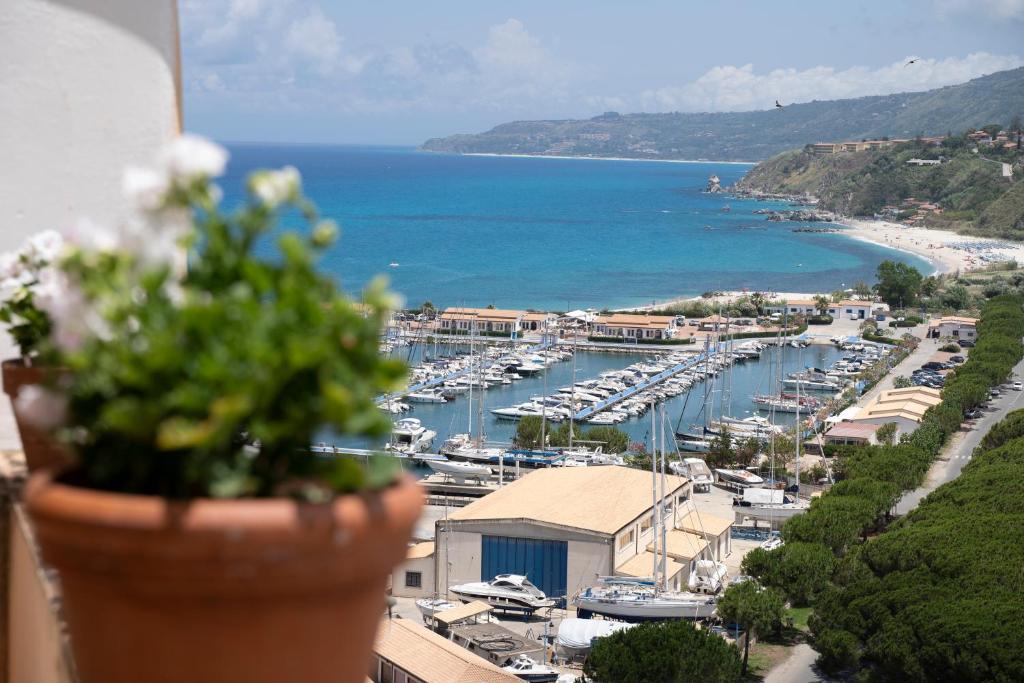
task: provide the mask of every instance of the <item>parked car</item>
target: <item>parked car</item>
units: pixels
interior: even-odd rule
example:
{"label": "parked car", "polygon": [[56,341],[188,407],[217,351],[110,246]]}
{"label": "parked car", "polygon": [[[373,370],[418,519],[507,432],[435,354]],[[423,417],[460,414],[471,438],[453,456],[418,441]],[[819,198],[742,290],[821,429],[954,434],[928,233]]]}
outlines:
{"label": "parked car", "polygon": [[965,362],[965,357],[958,355],[954,355],[950,357],[949,361],[956,364],[961,364]]}
{"label": "parked car", "polygon": [[963,348],[970,348],[975,346],[975,342],[970,340],[963,340],[958,342],[959,345]]}
{"label": "parked car", "polygon": [[920,369],[929,370],[939,370],[946,369],[945,364],[937,361],[931,361],[922,365]]}
{"label": "parked car", "polygon": [[965,418],[970,419],[977,419],[983,416],[983,412],[978,408],[973,408],[965,413]]}
{"label": "parked car", "polygon": [[1024,390],[1024,382],[1020,381],[1014,381],[1011,386],[1013,387],[1011,388],[1017,391],[1021,391]]}

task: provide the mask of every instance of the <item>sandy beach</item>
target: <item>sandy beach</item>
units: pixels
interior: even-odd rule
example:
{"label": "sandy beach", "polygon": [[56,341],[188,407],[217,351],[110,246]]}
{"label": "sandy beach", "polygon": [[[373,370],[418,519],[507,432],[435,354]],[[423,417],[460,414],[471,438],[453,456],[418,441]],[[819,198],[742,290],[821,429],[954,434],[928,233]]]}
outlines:
{"label": "sandy beach", "polygon": [[949,231],[907,226],[890,222],[865,219],[844,219],[838,223],[844,226],[843,235],[911,253],[928,260],[935,268],[936,274],[982,268],[992,262],[1013,259],[1024,264],[1024,244],[1001,240],[964,235]]}

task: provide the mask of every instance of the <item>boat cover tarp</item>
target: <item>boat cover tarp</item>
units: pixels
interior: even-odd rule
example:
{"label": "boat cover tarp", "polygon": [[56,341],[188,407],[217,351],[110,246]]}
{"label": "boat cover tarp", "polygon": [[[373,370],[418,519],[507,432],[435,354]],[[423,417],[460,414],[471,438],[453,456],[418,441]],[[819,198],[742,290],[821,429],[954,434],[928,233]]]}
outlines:
{"label": "boat cover tarp", "polygon": [[784,501],[784,491],[776,489],[754,488],[743,489],[743,498],[745,502],[756,504],[782,504]]}
{"label": "boat cover tarp", "polygon": [[594,639],[605,637],[619,631],[629,629],[637,624],[607,620],[568,618],[562,620],[559,626],[557,637],[557,644],[563,647],[573,649],[589,649]]}

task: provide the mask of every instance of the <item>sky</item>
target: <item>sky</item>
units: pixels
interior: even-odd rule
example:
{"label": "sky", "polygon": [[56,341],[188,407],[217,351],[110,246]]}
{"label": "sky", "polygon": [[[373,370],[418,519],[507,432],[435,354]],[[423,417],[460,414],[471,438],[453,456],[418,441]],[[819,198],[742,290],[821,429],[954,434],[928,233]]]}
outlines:
{"label": "sky", "polygon": [[477,0],[180,0],[186,129],[224,141],[300,142],[415,145],[431,137],[483,131],[509,120],[585,118],[606,112],[739,111],[771,108],[776,99],[789,103],[925,90],[1024,65],[1024,0],[884,0],[858,1],[734,0],[718,3],[683,0],[518,0],[514,3]]}

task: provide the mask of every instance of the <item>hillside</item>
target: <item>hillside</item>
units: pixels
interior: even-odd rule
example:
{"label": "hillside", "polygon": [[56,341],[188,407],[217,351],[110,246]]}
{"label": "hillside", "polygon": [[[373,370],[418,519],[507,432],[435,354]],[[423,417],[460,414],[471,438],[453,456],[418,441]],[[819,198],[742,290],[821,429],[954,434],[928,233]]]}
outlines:
{"label": "hillside", "polygon": [[[948,139],[939,147],[913,142],[898,145],[890,149],[816,156],[807,149],[783,153],[757,165],[736,185],[739,192],[812,195],[819,199],[821,208],[852,216],[886,215],[891,218],[916,220],[926,227],[946,228],[979,235],[1024,239],[1024,181],[1021,177],[1020,154],[1013,150],[983,149],[979,155],[963,136]],[[935,159],[944,158],[944,163],[934,166],[918,166],[907,163],[911,158]],[[1016,163],[1014,181],[1003,177],[1001,164],[996,162]],[[939,210],[918,208],[909,200],[938,206]]]}
{"label": "hillside", "polygon": [[1005,124],[1011,115],[1024,112],[1024,67],[985,76],[962,84],[924,92],[796,104],[777,110],[730,113],[606,114],[587,120],[522,121],[502,124],[485,133],[456,135],[428,140],[421,148],[431,152],[522,154],[673,159],[760,160],[810,142],[942,134],[996,122]]}

